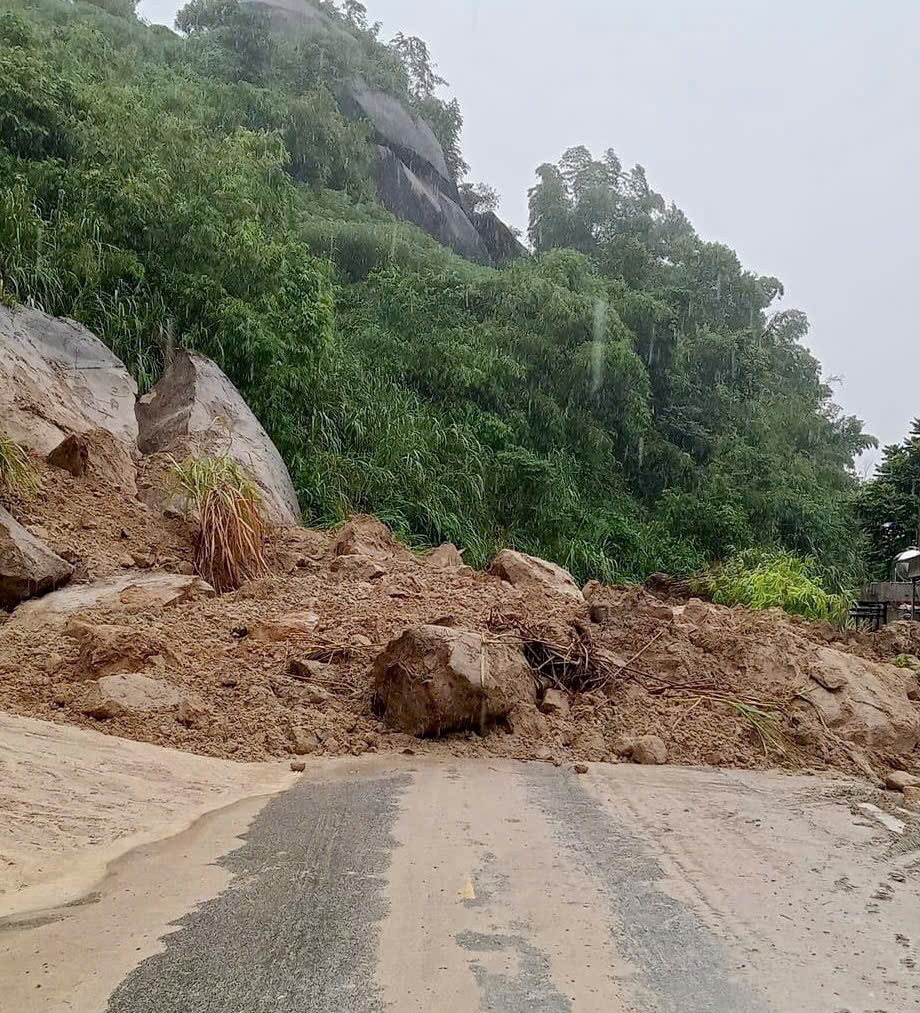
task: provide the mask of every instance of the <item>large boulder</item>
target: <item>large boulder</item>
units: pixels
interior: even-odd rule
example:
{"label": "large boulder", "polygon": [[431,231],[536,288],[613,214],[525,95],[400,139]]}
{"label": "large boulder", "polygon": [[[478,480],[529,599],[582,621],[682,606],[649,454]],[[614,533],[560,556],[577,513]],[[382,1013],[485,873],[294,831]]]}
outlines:
{"label": "large boulder", "polygon": [[72,565],[57,555],[31,534],[0,505],[0,608],[11,609],[25,599],[42,594],[67,582],[74,573]]}
{"label": "large boulder", "polygon": [[920,709],[908,699],[908,690],[913,678],[911,673],[892,665],[877,663],[832,648],[816,648],[806,685],[802,686],[791,710],[792,717],[806,728],[818,721],[817,735],[826,728],[845,741],[873,750],[881,749],[894,753],[909,753],[920,744]]}
{"label": "large boulder", "polygon": [[162,378],[137,404],[138,442],[143,454],[166,452],[179,456],[190,453],[228,453],[249,471],[261,489],[268,520],[280,526],[294,526],[300,523],[300,510],[292,481],[278,450],[230,380],[212,359],[181,349],[174,356]]}
{"label": "large boulder", "polygon": [[64,633],[78,642],[80,650],[78,658],[73,668],[74,677],[87,679],[129,672],[138,672],[152,661],[159,659],[174,666],[178,664],[178,660],[166,640],[154,634],[131,627],[114,624],[97,624],[74,621],[65,628]]}
{"label": "large boulder", "polygon": [[386,647],[373,664],[371,671],[374,690],[374,710],[390,727],[415,736],[436,736],[453,731],[472,729],[482,732],[497,721],[506,718],[517,705],[534,705],[536,696],[532,672],[521,650],[513,644],[486,642],[480,634],[467,630],[441,626],[427,625],[408,630]]}
{"label": "large boulder", "polygon": [[[89,441],[89,455],[85,470],[133,491],[137,434],[135,411],[137,386],[124,365],[96,336],[74,321],[50,317],[33,309],[11,309],[0,305],[0,435],[11,439],[30,452],[46,456],[54,452],[72,436],[85,436]],[[95,454],[94,447],[105,448]]]}
{"label": "large boulder", "polygon": [[546,593],[566,597],[578,602],[584,602],[583,594],[571,574],[563,568],[551,562],[513,550],[501,550],[493,562],[491,572],[519,589],[536,590]]}
{"label": "large boulder", "polygon": [[334,556],[359,555],[369,559],[384,560],[412,557],[410,551],[396,540],[388,527],[372,515],[353,515],[337,533],[334,545]]}
{"label": "large boulder", "polygon": [[126,673],[102,677],[91,688],[81,708],[83,713],[99,719],[107,719],[126,714],[143,714],[172,709],[180,705],[181,699],[179,691],[164,680],[151,678],[139,673]]}
{"label": "large boulder", "polygon": [[62,627],[70,620],[89,610],[100,608],[112,611],[136,612],[149,608],[161,609],[185,602],[215,595],[214,589],[199,577],[155,571],[144,573],[134,573],[87,584],[75,585],[52,592],[37,600],[25,602],[14,611],[8,624],[30,629],[37,629],[45,626]]}

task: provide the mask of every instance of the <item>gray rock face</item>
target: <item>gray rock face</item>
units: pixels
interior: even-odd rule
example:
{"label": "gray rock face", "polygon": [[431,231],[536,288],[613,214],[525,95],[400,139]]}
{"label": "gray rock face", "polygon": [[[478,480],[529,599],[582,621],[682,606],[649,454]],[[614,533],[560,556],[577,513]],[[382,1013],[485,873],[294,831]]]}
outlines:
{"label": "gray rock face", "polygon": [[67,582],[73,574],[73,567],[32,535],[0,505],[0,608],[10,609],[25,599],[44,593]]}
{"label": "gray rock face", "polygon": [[457,201],[458,195],[441,145],[427,122],[409,111],[397,98],[369,87],[359,80],[344,84],[339,92],[339,103],[346,115],[365,118],[370,122],[377,143],[384,146],[401,159],[408,168],[418,175],[429,177],[436,176],[452,200]]}
{"label": "gray rock face", "polygon": [[0,305],[0,433],[32,452],[47,456],[71,434],[85,434],[100,430],[109,432],[128,458],[136,448],[137,426],[134,410],[137,387],[124,365],[97,337],[77,323],[25,308],[13,310]]}
{"label": "gray rock face", "polygon": [[372,170],[379,200],[400,219],[414,223],[441,243],[468,259],[485,264],[492,263],[487,250],[475,228],[459,204],[454,201],[445,190],[452,190],[417,174],[395,153],[385,146],[378,145],[379,158]]}
{"label": "gray rock face", "polygon": [[[345,116],[369,121],[380,156],[373,174],[380,202],[399,218],[415,224],[460,255],[483,264],[504,264],[525,251],[510,231],[493,215],[470,216],[461,204],[457,184],[450,171],[442,146],[428,123],[416,115],[400,98],[381,91],[357,77],[335,84],[336,99]],[[321,35],[332,36],[337,49],[346,51],[346,63],[359,69],[363,58],[359,42],[345,27],[309,0],[243,0],[244,6],[263,12],[276,32],[285,36]]]}
{"label": "gray rock face", "polygon": [[305,29],[322,31],[342,36],[351,41],[349,33],[326,14],[313,5],[309,0],[241,0],[241,5],[263,13],[275,29],[301,31]]}
{"label": "gray rock face", "polygon": [[528,251],[511,229],[492,211],[479,213],[472,213],[469,217],[495,266],[502,267],[521,257],[528,257]]}
{"label": "gray rock face", "polygon": [[140,450],[144,453],[167,452],[179,455],[191,452],[228,453],[250,472],[262,491],[267,515],[274,524],[293,526],[299,523],[300,513],[296,494],[288,471],[277,449],[232,383],[213,361],[201,355],[183,350],[176,354],[161,380],[137,405]]}

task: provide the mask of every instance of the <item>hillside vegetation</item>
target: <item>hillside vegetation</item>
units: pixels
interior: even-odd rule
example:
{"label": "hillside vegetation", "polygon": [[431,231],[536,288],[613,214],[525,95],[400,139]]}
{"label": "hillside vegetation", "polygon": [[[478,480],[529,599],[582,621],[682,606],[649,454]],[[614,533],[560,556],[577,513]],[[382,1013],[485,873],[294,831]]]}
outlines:
{"label": "hillside vegetation", "polygon": [[[184,36],[137,22],[131,1],[0,0],[0,297],[76,318],[97,332],[131,366],[143,390],[157,378],[171,342],[213,355],[242,390],[286,457],[308,523],[330,525],[354,510],[373,511],[416,545],[452,539],[478,564],[504,544],[556,559],[584,578],[638,578],[658,569],[685,573],[751,548],[783,549],[811,557],[829,585],[841,586],[859,575],[862,545],[853,525],[853,457],[868,443],[859,422],[839,413],[817,363],[800,343],[808,328],[801,312],[775,309],[782,285],[744,270],[732,249],[700,239],[682,212],[651,189],[641,168],[625,169],[611,151],[597,158],[581,147],[538,169],[531,195],[530,239],[535,254],[499,271],[465,262],[373,202],[370,129],[341,115],[333,94],[335,81],[357,73],[424,112],[445,147],[453,173],[463,177],[459,108],[437,97],[439,82],[422,43],[404,36],[385,46],[357,2],[338,14],[341,35],[278,39],[259,17],[228,0],[197,0],[179,14]],[[488,188],[465,187],[467,200],[489,200]]]}

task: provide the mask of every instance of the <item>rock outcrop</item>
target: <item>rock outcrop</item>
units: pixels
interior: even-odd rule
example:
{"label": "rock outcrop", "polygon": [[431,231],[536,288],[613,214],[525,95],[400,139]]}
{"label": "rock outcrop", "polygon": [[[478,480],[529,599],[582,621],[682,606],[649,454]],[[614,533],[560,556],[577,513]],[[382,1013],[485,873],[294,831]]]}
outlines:
{"label": "rock outcrop", "polygon": [[167,452],[179,457],[192,452],[227,453],[249,471],[261,489],[268,519],[279,526],[299,525],[300,515],[296,494],[288,471],[276,447],[230,380],[211,359],[182,349],[173,358],[163,376],[150,393],[137,402],[137,417],[139,428],[138,444],[143,453]]}
{"label": "rock outcrop", "polygon": [[37,600],[25,602],[14,611],[8,625],[31,629],[37,629],[43,626],[62,626],[86,610],[97,608],[130,612],[150,608],[160,609],[205,597],[213,597],[215,593],[211,586],[199,577],[155,571],[110,578],[89,584],[75,585],[54,591]]}
{"label": "rock outcrop", "polygon": [[571,574],[563,568],[551,562],[513,550],[506,549],[501,551],[495,558],[490,571],[520,589],[538,590],[548,594],[561,595],[580,602],[584,601],[583,594]]}
{"label": "rock outcrop", "polygon": [[420,174],[412,169],[387,145],[377,143],[378,158],[372,170],[379,200],[399,218],[417,225],[443,245],[447,246],[465,258],[484,264],[491,264],[491,258],[478,232],[459,203],[449,195],[456,189],[453,184],[436,176]]}
{"label": "rock outcrop", "polygon": [[73,566],[52,551],[15,520],[4,508],[0,505],[0,608],[11,609],[26,599],[42,594],[67,582],[73,574]]}
{"label": "rock outcrop", "polygon": [[[54,453],[67,439],[76,436],[89,439],[89,451],[84,470],[133,493],[137,431],[135,408],[137,386],[124,365],[95,335],[71,320],[50,317],[36,310],[24,308],[13,310],[0,305],[0,432],[30,452],[45,456]],[[93,449],[105,443],[105,450],[94,453]]]}
{"label": "rock outcrop", "polygon": [[469,217],[481,240],[493,264],[498,267],[506,266],[515,260],[528,255],[528,251],[509,226],[504,223],[494,212],[472,212]]}
{"label": "rock outcrop", "polygon": [[[471,215],[464,207],[440,142],[427,122],[412,111],[400,98],[384,92],[356,76],[337,83],[335,96],[344,115],[368,122],[379,157],[372,171],[379,201],[399,218],[415,224],[460,255],[480,263],[501,265],[526,252],[509,228],[493,214]],[[283,36],[324,35],[332,39],[335,48],[347,54],[345,63],[359,70],[366,58],[356,37],[333,17],[308,0],[243,0],[244,5],[264,13],[275,31]]]}
{"label": "rock outcrop", "polygon": [[532,673],[521,650],[510,644],[486,642],[481,635],[471,631],[442,626],[425,625],[409,630],[388,645],[375,661],[371,671],[375,711],[391,728],[420,737],[436,736],[452,731],[473,729],[481,732],[497,721],[507,717],[516,706],[535,704],[535,691]]}

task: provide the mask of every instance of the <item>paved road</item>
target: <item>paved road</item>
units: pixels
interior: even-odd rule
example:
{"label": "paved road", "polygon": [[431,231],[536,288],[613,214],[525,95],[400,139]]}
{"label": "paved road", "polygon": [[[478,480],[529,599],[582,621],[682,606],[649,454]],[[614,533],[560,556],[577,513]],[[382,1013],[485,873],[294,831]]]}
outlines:
{"label": "paved road", "polygon": [[889,817],[890,830],[853,790],[813,778],[725,771],[595,766],[586,777],[547,765],[481,761],[435,762],[415,757],[331,762],[272,800],[252,800],[206,818],[182,836],[134,853],[114,867],[104,886],[84,903],[0,927],[0,1009],[18,1013],[384,1013],[646,1011],[653,1013],[758,1013],[765,1011],[893,1013],[920,1008],[920,838]]}

